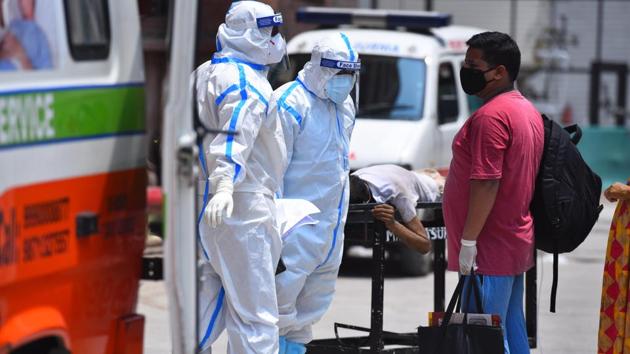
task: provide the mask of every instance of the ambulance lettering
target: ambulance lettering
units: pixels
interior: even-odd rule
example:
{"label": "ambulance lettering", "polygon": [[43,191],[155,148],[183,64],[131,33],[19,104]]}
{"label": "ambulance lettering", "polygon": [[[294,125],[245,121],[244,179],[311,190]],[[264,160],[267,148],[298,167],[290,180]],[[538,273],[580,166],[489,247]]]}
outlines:
{"label": "ambulance lettering", "polygon": [[13,208],[8,216],[1,211],[0,212],[0,266],[10,265],[16,263],[18,254],[17,241],[19,234],[19,226],[17,222],[16,212]]}
{"label": "ambulance lettering", "polygon": [[0,145],[16,144],[35,141],[51,139],[55,137],[55,130],[53,127],[52,122],[55,116],[53,107],[54,101],[54,95],[51,93],[43,94],[30,94],[15,96],[10,96],[0,97]]}

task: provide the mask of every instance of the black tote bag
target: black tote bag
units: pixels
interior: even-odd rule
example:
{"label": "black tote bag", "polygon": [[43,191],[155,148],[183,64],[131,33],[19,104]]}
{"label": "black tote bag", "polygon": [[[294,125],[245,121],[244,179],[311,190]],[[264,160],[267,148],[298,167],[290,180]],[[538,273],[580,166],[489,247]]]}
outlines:
{"label": "black tote bag", "polygon": [[[420,353],[425,354],[504,354],[503,332],[501,326],[490,325],[468,324],[467,313],[464,313],[464,319],[462,324],[449,324],[457,302],[462,300],[462,291],[465,281],[465,277],[460,277],[458,284],[449,303],[449,305],[440,326],[419,327],[418,332]],[[469,282],[468,296],[474,291],[474,295],[479,313],[484,313],[481,304],[481,299],[477,282],[473,273]]]}

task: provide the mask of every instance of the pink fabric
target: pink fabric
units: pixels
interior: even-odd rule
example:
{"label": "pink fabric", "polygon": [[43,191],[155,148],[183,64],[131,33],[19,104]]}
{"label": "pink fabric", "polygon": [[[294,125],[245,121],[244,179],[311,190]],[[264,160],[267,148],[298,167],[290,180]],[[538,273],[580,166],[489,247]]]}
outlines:
{"label": "pink fabric", "polygon": [[529,205],[533,195],[535,181],[542,154],[544,139],[544,129],[541,117],[536,108],[516,90],[498,95],[479,108],[466,122],[455,137],[452,147],[453,155],[445,188],[444,199],[444,214],[448,237],[448,270],[458,271],[460,242],[468,210],[470,179],[483,180],[499,179],[500,184],[495,203],[477,241],[478,254],[476,259],[479,273],[489,275],[516,275],[524,272],[533,266],[534,239],[532,219],[529,210]]}

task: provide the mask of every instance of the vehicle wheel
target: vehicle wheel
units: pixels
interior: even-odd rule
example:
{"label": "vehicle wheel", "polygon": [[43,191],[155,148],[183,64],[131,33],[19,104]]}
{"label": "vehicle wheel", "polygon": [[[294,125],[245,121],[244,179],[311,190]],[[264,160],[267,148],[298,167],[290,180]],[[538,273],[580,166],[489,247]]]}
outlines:
{"label": "vehicle wheel", "polygon": [[64,347],[61,340],[55,337],[46,337],[25,345],[11,352],[11,354],[30,354],[34,353],[53,354],[71,354],[71,352]]}
{"label": "vehicle wheel", "polygon": [[432,253],[430,252],[424,255],[407,247],[402,247],[397,251],[399,252],[398,263],[398,268],[403,275],[414,276],[419,276],[428,274],[432,269]]}
{"label": "vehicle wheel", "polygon": [[54,348],[56,349],[52,349],[48,354],[71,354],[71,352],[64,348]]}

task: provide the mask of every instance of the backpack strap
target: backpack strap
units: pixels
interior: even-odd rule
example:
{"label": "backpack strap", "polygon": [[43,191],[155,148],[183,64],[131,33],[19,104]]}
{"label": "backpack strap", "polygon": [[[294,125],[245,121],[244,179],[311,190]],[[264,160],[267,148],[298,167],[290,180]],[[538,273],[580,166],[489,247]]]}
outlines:
{"label": "backpack strap", "polygon": [[[549,133],[544,136],[544,149],[546,152],[550,145],[555,145],[554,151],[559,151],[560,134],[563,134],[562,127],[549,119],[546,115],[542,114],[543,123],[545,127],[545,130],[549,129]],[[554,240],[553,259],[553,276],[550,300],[550,312],[555,313],[558,281],[558,251],[557,240]],[[539,176],[557,176],[555,172],[559,170],[560,166],[563,162],[558,156],[550,154],[544,154],[541,163],[541,168],[554,169],[551,171],[539,171]],[[560,215],[559,211],[552,201],[543,198],[544,208],[544,212],[553,227],[558,228],[560,221]],[[565,129],[569,134],[576,133],[572,140],[573,144],[577,144],[581,138],[582,134],[580,129],[576,124],[563,129]],[[558,182],[553,178],[540,181],[543,188],[553,190],[554,184]]]}
{"label": "backpack strap", "polygon": [[[542,184],[544,190],[554,190],[555,186],[558,182],[555,178],[558,174],[560,167],[563,163],[562,158],[556,154],[544,154],[540,166],[545,171],[539,171],[539,175],[547,177],[548,178],[543,177]],[[565,155],[560,149],[560,134],[562,134],[561,127],[556,124],[543,114],[542,116],[545,129],[549,128],[549,134],[545,134],[544,141],[544,150],[552,149],[552,151],[558,151],[559,155]],[[543,198],[544,207],[545,213],[550,223],[556,228],[559,226],[560,220],[560,214],[553,202],[553,200]]]}
{"label": "backpack strap", "polygon": [[550,312],[555,313],[556,311],[556,300],[558,281],[558,257],[557,246],[555,246],[555,249],[553,253],[553,276],[551,292],[550,299]]}
{"label": "backpack strap", "polygon": [[571,135],[571,140],[574,145],[576,145],[580,142],[582,135],[582,131],[580,127],[576,124],[575,124],[568,126],[564,127],[564,130]]}

